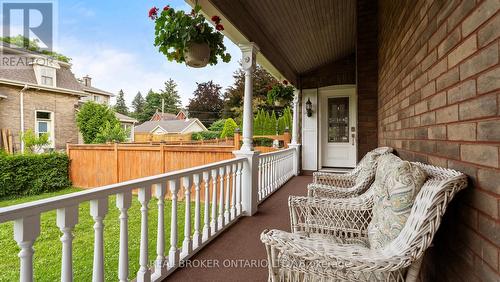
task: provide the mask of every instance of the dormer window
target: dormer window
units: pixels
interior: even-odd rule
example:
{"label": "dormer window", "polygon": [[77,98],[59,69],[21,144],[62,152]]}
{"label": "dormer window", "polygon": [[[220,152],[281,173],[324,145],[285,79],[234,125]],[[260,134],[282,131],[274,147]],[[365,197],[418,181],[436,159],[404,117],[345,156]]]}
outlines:
{"label": "dormer window", "polygon": [[41,71],[41,84],[43,85],[50,86],[54,86],[54,78],[53,73],[56,72],[52,69],[46,68],[42,68]]}

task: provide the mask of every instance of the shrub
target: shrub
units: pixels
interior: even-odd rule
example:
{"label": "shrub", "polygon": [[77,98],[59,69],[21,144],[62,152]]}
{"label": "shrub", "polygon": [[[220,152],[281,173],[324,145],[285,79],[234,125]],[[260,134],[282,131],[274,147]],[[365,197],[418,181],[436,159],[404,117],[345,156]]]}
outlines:
{"label": "shrub", "polygon": [[235,129],[236,131],[237,126],[236,122],[231,118],[227,118],[225,122],[224,127],[220,136],[221,136],[221,138],[229,137],[233,137],[234,135]]}
{"label": "shrub", "polygon": [[16,195],[33,195],[63,189],[72,185],[68,177],[69,158],[66,154],[56,153],[48,154],[34,154],[4,155],[0,154],[0,198]]}
{"label": "shrub", "polygon": [[192,140],[210,140],[214,139],[219,138],[220,134],[220,132],[208,131],[204,131],[202,132],[197,132],[192,134],[191,137]]}
{"label": "shrub", "polygon": [[107,106],[90,101],[85,103],[80,109],[77,115],[77,124],[79,129],[82,134],[84,142],[85,144],[94,143],[100,143],[96,139],[97,135],[102,127],[105,126],[107,121],[111,122],[110,123],[111,127],[113,127],[117,124],[119,124],[119,120],[115,117],[114,111]]}
{"label": "shrub", "polygon": [[126,130],[118,123],[116,123],[113,127],[109,121],[106,121],[105,125],[99,129],[99,131],[96,136],[94,140],[95,143],[118,142],[124,142],[126,139],[128,135],[128,130]]}
{"label": "shrub", "polygon": [[210,131],[222,132],[226,119],[219,119],[211,124],[209,128]]}
{"label": "shrub", "polygon": [[272,147],[273,143],[273,139],[269,138],[257,137],[258,138],[254,138],[254,146]]}
{"label": "shrub", "polygon": [[49,135],[48,133],[45,133],[39,136],[38,136],[30,129],[29,129],[23,133],[21,137],[24,142],[25,146],[26,152],[30,153],[37,152],[41,152],[44,146],[48,145],[50,144]]}

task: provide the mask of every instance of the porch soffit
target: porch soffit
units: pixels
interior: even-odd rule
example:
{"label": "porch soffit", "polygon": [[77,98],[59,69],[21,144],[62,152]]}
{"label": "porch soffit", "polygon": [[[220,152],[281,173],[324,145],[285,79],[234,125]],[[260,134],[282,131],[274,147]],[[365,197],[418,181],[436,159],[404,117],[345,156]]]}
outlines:
{"label": "porch soffit", "polygon": [[309,0],[305,1],[299,0],[209,0],[240,33],[249,41],[255,42],[260,48],[262,53],[276,69],[286,77],[292,80],[297,80],[299,76],[338,60],[347,57],[355,51],[356,33],[356,1],[348,0]]}

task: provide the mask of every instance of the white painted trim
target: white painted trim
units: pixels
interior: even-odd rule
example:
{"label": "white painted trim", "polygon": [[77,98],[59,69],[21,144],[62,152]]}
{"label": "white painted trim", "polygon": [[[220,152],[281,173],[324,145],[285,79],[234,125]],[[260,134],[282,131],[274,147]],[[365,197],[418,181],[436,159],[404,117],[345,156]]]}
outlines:
{"label": "white painted trim", "polygon": [[195,118],[193,118],[191,123],[180,132],[181,134],[185,132],[193,123],[197,123],[204,131],[208,131],[208,130],[199,119]]}
{"label": "white painted trim", "polygon": [[164,134],[174,133],[176,132],[170,132],[164,129],[162,126],[158,125],[157,126],[153,128],[153,129],[149,132],[153,134],[153,132],[154,132],[158,129],[160,129],[164,131],[166,133]]}
{"label": "white painted trim", "polygon": [[49,139],[51,144],[50,148],[55,148],[55,113],[51,111],[47,110],[35,110],[35,133],[37,137],[38,135],[38,122],[37,113],[40,112],[46,113],[50,113],[50,126]]}
{"label": "white painted trim", "polygon": [[29,88],[38,90],[42,90],[67,94],[79,96],[87,96],[86,92],[72,90],[63,88],[52,87],[35,84],[31,83],[27,83],[19,81],[12,80],[6,79],[0,79],[0,84],[4,84],[9,85],[23,87],[27,85]]}

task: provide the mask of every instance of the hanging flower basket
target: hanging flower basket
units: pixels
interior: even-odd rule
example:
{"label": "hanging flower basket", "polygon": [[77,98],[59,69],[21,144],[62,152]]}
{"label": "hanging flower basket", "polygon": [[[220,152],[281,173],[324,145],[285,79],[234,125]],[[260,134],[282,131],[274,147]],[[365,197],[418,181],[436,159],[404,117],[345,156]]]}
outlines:
{"label": "hanging flower basket", "polygon": [[190,67],[201,68],[208,64],[213,65],[217,64],[219,59],[225,62],[229,62],[231,58],[230,54],[226,52],[226,48],[223,43],[224,35],[221,33],[224,29],[219,16],[213,16],[211,19],[215,25],[215,29],[200,13],[200,6],[196,5],[189,15],[182,11],[176,11],[172,8],[166,5],[160,13],[158,8],[154,7],[149,10],[149,17],[155,21],[155,38],[154,45],[159,48],[157,49],[166,56],[169,61],[175,61],[179,63],[184,63]]}
{"label": "hanging flower basket", "polygon": [[293,98],[293,86],[289,85],[288,81],[284,80],[283,83],[277,83],[272,86],[269,86],[267,94],[267,100],[268,104],[280,107],[287,103],[285,102],[287,101],[291,101]]}

